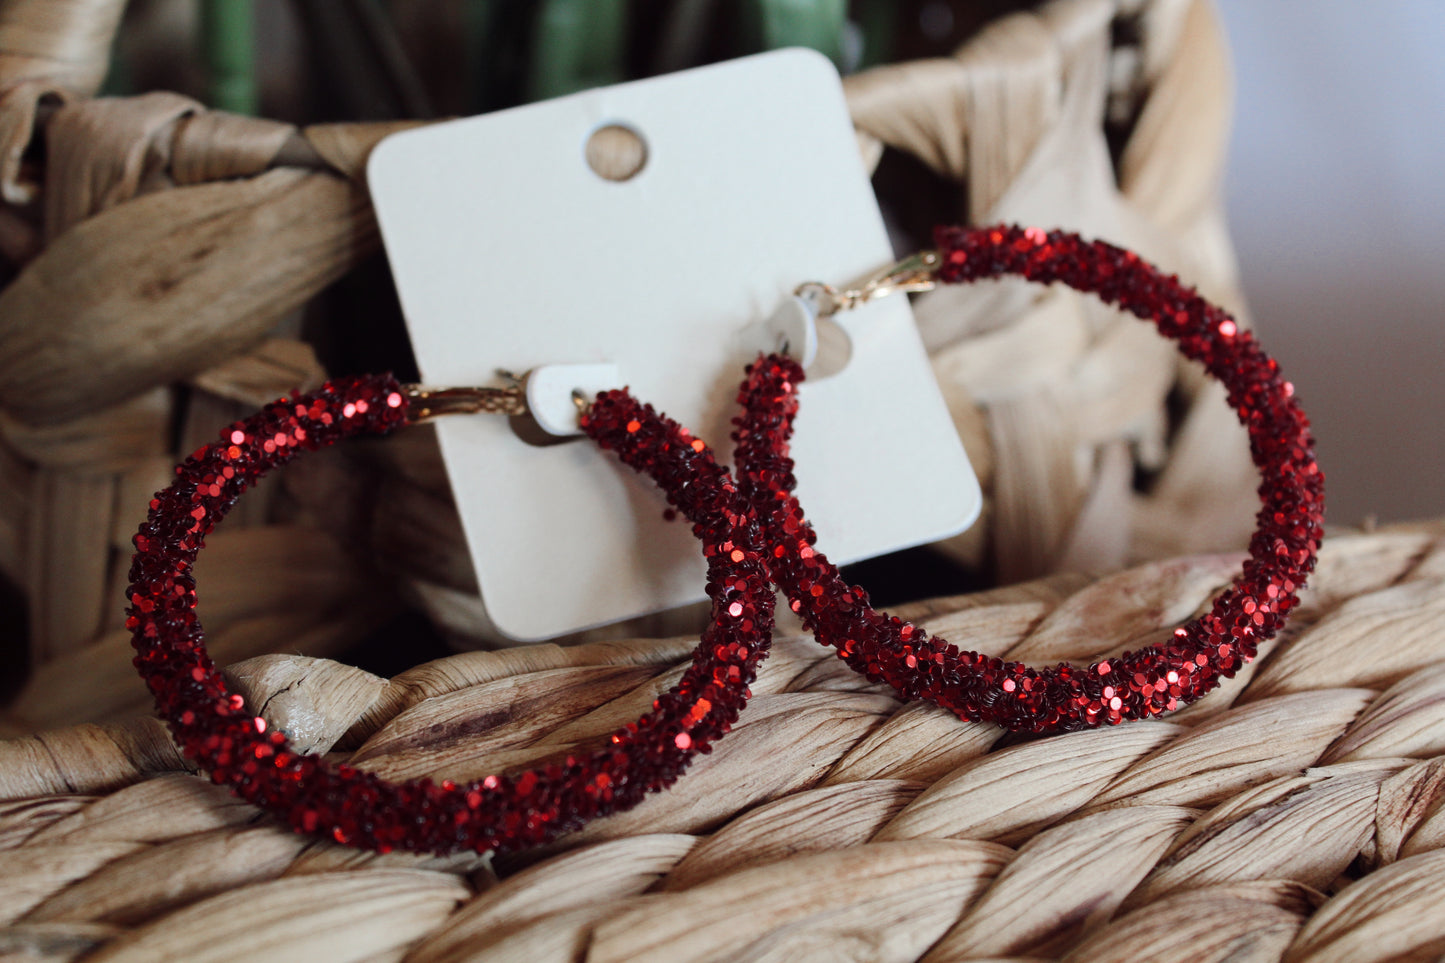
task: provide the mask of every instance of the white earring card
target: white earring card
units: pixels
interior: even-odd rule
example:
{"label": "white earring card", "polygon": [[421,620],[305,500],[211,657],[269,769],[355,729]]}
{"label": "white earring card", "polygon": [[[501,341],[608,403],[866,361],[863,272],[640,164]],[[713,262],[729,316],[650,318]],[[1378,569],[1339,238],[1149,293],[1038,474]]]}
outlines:
{"label": "white earring card", "polygon": [[[394,134],[377,146],[368,164],[370,186],[422,380],[436,386],[500,384],[497,373],[557,365],[611,365],[633,393],[689,427],[728,460],[730,423],[745,364],[768,349],[767,321],[802,281],[843,283],[887,265],[893,257],[832,64],[811,51],[786,50]],[[524,441],[503,416],[477,415],[439,418],[437,432],[488,614],[500,630],[523,641],[546,638],[701,600],[706,567],[686,521],[666,521],[661,493],[584,438],[543,446]],[[842,368],[802,386],[794,447],[800,498],[819,534],[819,549],[840,564],[943,538],[971,524],[981,505],[980,491],[935,382],[905,298],[897,295],[836,316],[849,348]],[[645,161],[635,175],[620,181],[602,178],[589,166],[585,148],[594,131],[625,126],[645,145]]]}

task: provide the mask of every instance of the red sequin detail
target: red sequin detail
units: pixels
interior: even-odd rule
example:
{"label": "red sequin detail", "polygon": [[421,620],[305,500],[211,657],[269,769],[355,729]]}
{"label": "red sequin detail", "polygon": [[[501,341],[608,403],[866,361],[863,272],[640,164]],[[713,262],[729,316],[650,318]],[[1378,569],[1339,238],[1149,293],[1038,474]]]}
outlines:
{"label": "red sequin detail", "polygon": [[1014,274],[1043,284],[1060,282],[1149,320],[1226,386],[1229,402],[1248,431],[1253,460],[1262,473],[1258,525],[1242,572],[1205,615],[1179,628],[1167,643],[1132,651],[1085,668],[1062,664],[1040,669],[961,649],[871,607],[864,589],[848,586],[822,553],[812,547],[817,538],[792,492],[796,484],[788,447],[803,370],[789,358],[773,355],[752,365],[739,397],[746,411],[735,422],[740,485],[762,515],[768,552],[763,554],[773,578],[816,637],[871,680],[888,683],[906,698],[928,699],[966,719],[993,722],[1016,731],[1041,732],[1075,730],[1154,716],[1198,699],[1254,657],[1259,643],[1279,631],[1314,565],[1322,533],[1323,477],[1315,460],[1308,422],[1274,362],[1228,314],[1126,250],[1064,232],[1001,226],[986,229],[940,228],[938,280],[953,284]]}
{"label": "red sequin detail", "polygon": [[[756,517],[713,454],[677,425],[619,390],[600,395],[590,411],[585,430],[601,447],[615,450],[623,462],[653,478],[704,543],[714,617],[680,682],[656,700],[655,710],[612,734],[604,748],[515,775],[497,774],[463,785],[424,779],[393,783],[361,770],[300,753],[233,694],[205,650],[191,569],[205,538],[249,485],[304,450],[317,450],[354,435],[387,433],[408,421],[400,385],[387,375],[333,381],[312,394],[279,401],[222,432],[220,441],[202,449],[177,468],[176,482],[157,496],[134,542],[128,616],[138,669],[182,750],[216,781],[301,830],[365,849],[431,851],[515,849],[543,843],[596,817],[625,809],[676,780],[695,757],[728,732],[750,695],[748,687],[771,644],[773,595],[759,557],[762,544]],[[718,547],[724,543],[747,548],[740,561]]]}

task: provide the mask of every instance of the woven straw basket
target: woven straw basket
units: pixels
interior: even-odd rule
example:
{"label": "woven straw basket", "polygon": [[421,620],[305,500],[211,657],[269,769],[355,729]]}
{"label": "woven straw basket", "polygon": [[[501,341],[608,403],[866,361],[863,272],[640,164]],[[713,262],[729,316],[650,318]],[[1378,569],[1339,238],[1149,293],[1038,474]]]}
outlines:
{"label": "woven straw basket", "polygon": [[[188,770],[156,719],[80,727],[0,744],[0,951],[24,960],[500,960],[537,961],[826,960],[1313,961],[1436,960],[1445,946],[1445,524],[1333,537],[1289,633],[1220,690],[1168,719],[1024,742],[920,704],[902,705],[806,638],[780,638],[738,727],[670,790],[536,852],[496,859],[365,854],[294,834]],[[306,747],[387,775],[468,778],[589,743],[640,712],[682,673],[691,638],[467,652],[385,680],[330,661],[265,655],[230,668],[232,685]],[[1156,638],[1205,604],[1241,560],[1216,554],[1149,564],[1095,582],[1069,575],[911,606],[925,627],[1012,658],[1089,660]]]}
{"label": "woven straw basket", "polygon": [[[122,0],[10,0],[0,5],[0,190],[13,206],[0,209],[0,250],[19,270],[0,296],[0,571],[24,589],[29,617],[29,687],[0,717],[20,731],[113,716],[142,706],[143,691],[125,678],[129,644],[120,626],[130,535],[176,460],[257,404],[325,377],[309,345],[293,338],[298,309],[378,247],[362,173],[368,150],[396,124],[341,124],[304,128],[215,112],[176,94],[90,100],[102,76]],[[964,188],[963,209],[930,211],[929,221],[1012,220],[1067,227],[1133,247],[1240,310],[1216,188],[1227,128],[1228,76],[1219,28],[1208,0],[1067,0],[994,22],[951,57],[884,67],[847,79],[862,153],[873,164],[890,148]],[[939,548],[1005,583],[1061,570],[1111,571],[1144,558],[1238,548],[1249,528],[1251,477],[1242,434],[1218,393],[1149,329],[1070,292],[997,284],[921,297],[917,313],[953,415],[986,491],[984,521]],[[416,430],[384,443],[308,459],[254,495],[211,540],[204,566],[211,647],[223,662],[281,650],[337,654],[405,603],[422,608],[461,646],[492,640],[432,435]],[[345,340],[355,319],[310,311],[306,331]],[[691,627],[674,619],[613,631],[666,633]]]}
{"label": "woven straw basket", "polygon": [[[1429,960],[1445,952],[1445,526],[1333,535],[1291,628],[1222,689],[1168,719],[1027,742],[891,697],[805,638],[781,633],[739,726],[671,790],[538,851],[495,858],[365,854],[291,833],[187,769],[134,677],[118,604],[132,529],[177,457],[259,402],[325,377],[293,315],[377,247],[361,169],[387,125],[291,126],[215,113],[173,94],[93,101],[119,14],[119,0],[11,0],[0,8],[0,252],[18,269],[0,298],[0,566],[30,601],[32,680],[0,726],[0,957],[30,960],[281,959],[312,960]],[[1014,585],[908,605],[898,613],[969,647],[1032,662],[1095,659],[1157,640],[1201,609],[1237,568],[1248,530],[1252,481],[1241,434],[1221,396],[1149,330],[1067,292],[1001,285],[922,296],[915,309],[956,422],[988,492],[984,523],[941,549]],[[210,649],[249,704],[306,749],[392,777],[470,778],[588,745],[648,706],[681,672],[695,637],[633,638],[467,652],[386,679],[314,656],[340,651],[404,601],[419,605],[459,641],[488,635],[433,439],[415,428],[387,441],[309,457],[244,501],[202,558]],[[880,68],[846,82],[863,153],[873,163],[890,147],[966,187],[964,206],[937,218],[1063,225],[1134,247],[1239,310],[1216,189],[1227,119],[1227,69],[1208,0],[1065,0],[993,23],[952,58]],[[347,318],[322,318],[306,330],[344,335]],[[361,547],[379,543],[397,563],[386,571]],[[26,150],[43,137],[43,170]]]}

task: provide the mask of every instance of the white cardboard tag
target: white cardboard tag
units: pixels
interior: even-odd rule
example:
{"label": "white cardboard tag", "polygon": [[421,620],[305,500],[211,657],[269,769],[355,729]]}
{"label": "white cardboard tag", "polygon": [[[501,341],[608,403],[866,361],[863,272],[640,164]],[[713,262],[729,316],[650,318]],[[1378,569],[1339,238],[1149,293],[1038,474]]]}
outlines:
{"label": "white cardboard tag", "polygon": [[[747,361],[775,346],[757,335],[801,281],[845,282],[892,262],[890,247],[856,144],[838,77],[828,60],[808,50],[785,50],[392,135],[375,148],[368,166],[370,186],[419,367],[429,386],[496,384],[498,368],[520,372],[544,365],[614,365],[633,393],[693,429],[727,458],[735,394]],[[705,568],[688,523],[663,519],[665,501],[651,485],[584,440],[537,447],[521,440],[504,417],[481,415],[440,418],[437,430],[487,611],[499,629],[520,640],[547,638],[703,599]],[[851,341],[851,356],[838,374],[803,384],[794,446],[800,495],[829,558],[844,563],[953,535],[974,521],[981,504],[980,491],[935,382],[905,298],[899,295],[835,317]],[[594,130],[613,123],[638,132],[648,146],[645,167],[627,182],[604,181],[588,167],[583,147]]]}

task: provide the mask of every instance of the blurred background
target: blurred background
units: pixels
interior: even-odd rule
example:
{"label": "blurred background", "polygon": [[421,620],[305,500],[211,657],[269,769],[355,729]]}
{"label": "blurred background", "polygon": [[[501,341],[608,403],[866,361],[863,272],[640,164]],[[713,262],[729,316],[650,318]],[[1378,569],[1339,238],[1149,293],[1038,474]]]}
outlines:
{"label": "blurred background", "polygon": [[1319,453],[1329,484],[1331,521],[1351,524],[1372,513],[1383,521],[1445,514],[1445,229],[1445,63],[1437,54],[1445,43],[1445,7],[1434,0],[1398,0],[1366,6],[1347,0],[1320,0],[1307,6],[1280,0],[1219,0],[1236,71],[1235,131],[1226,178],[1227,206],[1246,293],[1267,343],[1296,382],[1319,435]]}
{"label": "blurred background", "polygon": [[[218,356],[162,373],[145,396],[75,392],[73,412],[37,429],[8,418],[36,401],[11,383],[0,438],[0,658],[18,668],[0,688],[16,688],[28,663],[37,678],[16,713],[36,728],[104,693],[117,714],[144,693],[134,687],[121,606],[134,522],[177,458],[277,393],[334,373],[387,370],[416,377],[384,255],[375,250],[368,207],[347,202],[354,163],[394,121],[468,115],[789,45],[817,48],[849,75],[850,107],[877,168],[872,180],[900,251],[926,245],[933,224],[961,216],[1096,224],[1110,239],[1158,252],[1226,302],[1237,295],[1216,196],[1226,104],[1234,102],[1235,129],[1220,187],[1251,316],[1315,421],[1336,526],[1445,515],[1444,347],[1436,329],[1445,286],[1445,195],[1437,175],[1445,70],[1432,55],[1445,41],[1445,11],[1436,0],[1398,0],[1369,8],[1339,0],[1302,5],[1270,0],[1069,0],[543,0],[11,0],[0,57],[29,77],[28,43],[63,26],[53,61],[64,74],[92,33],[84,92],[68,106],[21,86],[10,111],[36,139],[16,149],[21,179],[45,174],[50,199],[72,199],[76,219],[102,214],[126,238],[148,230],[155,263],[221,260],[239,277],[274,271],[245,309],[230,305],[198,327],[190,287],[131,316],[84,310],[83,300],[38,281],[44,272],[86,272],[94,287],[130,291],[131,274],[102,264],[113,246],[69,255],[80,234],[45,226],[71,207],[12,200],[0,207],[0,270],[12,333],[84,330],[61,344],[118,344],[117,358],[182,357],[214,337]],[[1233,416],[1163,341],[1115,312],[1021,286],[933,293],[917,312],[948,402],[986,490],[985,518],[958,539],[861,563],[849,572],[882,606],[1061,572],[1109,572],[1144,559],[1239,548],[1249,536],[1255,477]],[[224,661],[282,648],[346,657],[386,676],[455,646],[501,644],[486,619],[435,445],[421,432],[384,445],[309,459],[251,498],[209,551],[208,628]],[[267,190],[236,141],[181,125],[173,97],[130,96],[172,90],[223,111],[268,149],[269,162],[336,196],[334,219],[318,223],[334,248],[335,274],[322,276],[308,238],[265,232],[254,263],[152,219],[126,197],[170,190],[176,169],[215,188],[180,195],[212,217],[249,209],[242,190]],[[0,353],[15,375],[70,392],[77,361],[62,351],[31,365],[23,353]],[[691,630],[685,622],[609,627],[608,632],[658,635]],[[1215,12],[1221,14],[1236,83],[1229,85]],[[226,341],[242,319],[265,343]],[[233,293],[235,278],[216,268],[215,292]],[[155,176],[132,182],[117,174],[138,166]],[[907,149],[877,128],[909,132]],[[39,124],[19,109],[34,94]]]}
{"label": "blurred background", "polygon": [[[1320,0],[1305,9],[1289,0],[1218,0],[1235,62],[1236,126],[1224,190],[1245,288],[1260,330],[1299,387],[1318,430],[1335,524],[1426,517],[1445,513],[1445,377],[1439,313],[1445,298],[1445,196],[1438,165],[1445,152],[1445,63],[1433,55],[1445,42],[1445,9],[1435,0],[1399,0],[1370,6],[1367,23],[1352,0]],[[219,107],[297,122],[431,117],[475,113],[774,46],[802,43],[825,51],[847,72],[881,62],[945,54],[986,22],[1027,3],[1016,0],[744,3],[741,17],[719,2],[443,0],[391,4],[321,0],[135,0],[128,9],[109,90],[179,89]]]}

